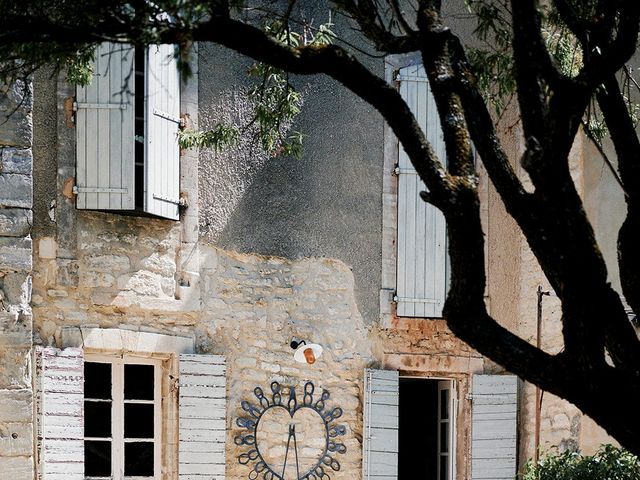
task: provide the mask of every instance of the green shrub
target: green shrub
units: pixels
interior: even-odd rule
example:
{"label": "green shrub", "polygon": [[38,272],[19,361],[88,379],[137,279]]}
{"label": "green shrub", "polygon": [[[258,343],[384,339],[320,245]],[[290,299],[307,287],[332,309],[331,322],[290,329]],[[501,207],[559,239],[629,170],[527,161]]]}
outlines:
{"label": "green shrub", "polygon": [[604,445],[592,456],[584,456],[575,452],[566,452],[559,454],[549,453],[540,458],[537,464],[530,460],[525,466],[522,480],[640,480],[640,459],[626,450],[609,445]]}

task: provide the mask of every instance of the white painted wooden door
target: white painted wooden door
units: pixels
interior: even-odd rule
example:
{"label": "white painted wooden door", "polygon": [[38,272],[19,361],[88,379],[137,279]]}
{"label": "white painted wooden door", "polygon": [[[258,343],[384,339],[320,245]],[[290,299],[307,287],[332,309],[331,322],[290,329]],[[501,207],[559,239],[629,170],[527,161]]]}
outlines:
{"label": "white painted wooden door", "polygon": [[398,473],[399,392],[399,375],[397,371],[366,369],[364,386],[365,390],[363,421],[364,430],[363,447],[363,480],[390,480],[397,479]]}
{"label": "white painted wooden door", "polygon": [[179,360],[179,480],[221,480],[225,478],[226,403],[226,365],[224,356],[215,355],[181,354]]}
{"label": "white painted wooden door", "polygon": [[93,67],[93,81],[86,87],[77,86],[76,95],[76,170],[77,208],[82,209],[117,210],[134,210],[134,76],[134,51],[131,46],[109,43],[102,43],[97,47]]}
{"label": "white painted wooden door", "polygon": [[50,347],[36,347],[35,352],[36,378],[36,411],[38,447],[38,479],[43,480],[84,480],[84,422],[83,417],[84,393],[83,351],[78,348],[69,348],[62,350]]}
{"label": "white painted wooden door", "polygon": [[147,91],[145,97],[146,131],[145,160],[145,183],[144,210],[148,213],[165,218],[176,220],[179,218],[179,147],[177,141],[177,136],[180,123],[180,77],[175,56],[176,45],[153,45],[148,48],[146,73],[147,83]]}
{"label": "white painted wooden door", "polygon": [[[443,214],[433,206],[422,201],[419,196],[420,191],[428,190],[417,174],[404,150],[400,144],[399,148],[398,179],[398,227],[397,250],[397,315],[407,317],[441,317],[447,288],[447,254],[446,225]],[[429,88],[425,71],[421,65],[402,68],[399,72],[400,92],[416,117],[428,140],[441,161],[446,162],[445,148],[435,103]]]}
{"label": "white painted wooden door", "polygon": [[514,480],[516,473],[517,396],[517,377],[510,375],[474,375],[472,393],[473,412],[472,425],[472,480]]}

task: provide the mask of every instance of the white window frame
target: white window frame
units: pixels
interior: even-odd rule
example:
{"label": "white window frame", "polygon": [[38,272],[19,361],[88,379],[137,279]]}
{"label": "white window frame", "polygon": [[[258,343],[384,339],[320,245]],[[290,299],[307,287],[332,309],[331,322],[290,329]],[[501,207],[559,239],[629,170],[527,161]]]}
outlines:
{"label": "white window frame", "polygon": [[[84,476],[88,480],[160,480],[162,476],[162,443],[164,426],[163,421],[162,402],[163,360],[158,358],[144,357],[129,355],[116,355],[85,353],[85,363],[106,363],[112,365],[112,436],[110,437],[112,449],[112,477],[96,477]],[[154,365],[154,436],[153,440],[154,446],[154,476],[124,476],[124,446],[126,442],[124,436],[124,406],[126,402],[124,398],[124,367],[127,364]],[[84,440],[105,440],[101,438],[84,437]],[[136,400],[135,403],[147,403],[149,402]]]}

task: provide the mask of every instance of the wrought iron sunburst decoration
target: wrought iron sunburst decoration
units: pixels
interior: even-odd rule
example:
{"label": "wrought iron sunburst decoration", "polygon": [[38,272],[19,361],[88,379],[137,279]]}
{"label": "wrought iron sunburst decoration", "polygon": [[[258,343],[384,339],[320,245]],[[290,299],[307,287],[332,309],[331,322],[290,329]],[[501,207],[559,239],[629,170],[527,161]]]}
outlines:
{"label": "wrought iron sunburst decoration", "polygon": [[[285,480],[285,475],[290,479],[292,474],[296,480],[330,480],[329,471],[340,471],[340,464],[332,454],[344,454],[347,447],[336,439],[346,433],[346,426],[334,423],[344,413],[340,407],[328,408],[326,404],[331,394],[324,389],[319,399],[315,401],[313,396],[315,388],[312,382],[306,382],[301,404],[298,402],[294,386],[281,386],[276,380],[270,384],[271,394],[269,399],[260,387],[256,387],[253,392],[257,400],[257,404],[245,400],[241,402],[242,409],[249,415],[237,418],[236,424],[247,431],[238,435],[233,439],[235,444],[249,449],[238,456],[238,462],[245,465],[254,462],[253,468],[248,475],[249,480],[255,480],[260,477],[264,480]],[[298,440],[296,433],[296,424],[300,428],[300,420],[306,421],[305,425],[316,425],[307,432],[302,432],[303,436],[313,436],[314,432],[322,438],[316,440],[315,455],[306,459],[306,465],[300,463]],[[268,452],[269,439],[264,437],[271,435],[275,424],[280,427],[280,439],[283,443],[286,436],[286,445],[283,462],[276,462]],[[306,437],[307,446],[303,445],[307,453],[314,450]],[[294,454],[288,459],[291,448]]]}

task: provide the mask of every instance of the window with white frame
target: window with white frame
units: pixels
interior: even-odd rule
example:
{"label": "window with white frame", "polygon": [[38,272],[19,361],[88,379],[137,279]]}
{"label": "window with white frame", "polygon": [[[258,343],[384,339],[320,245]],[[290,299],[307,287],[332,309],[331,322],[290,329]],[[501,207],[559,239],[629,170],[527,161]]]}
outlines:
{"label": "window with white frame", "polygon": [[100,355],[86,355],[84,365],[84,462],[85,478],[90,479],[106,478],[120,480],[132,478],[147,479],[159,479],[161,470],[162,422],[161,400],[162,396],[162,360],[127,356],[115,357]]}
{"label": "window with white frame", "polygon": [[423,478],[450,480],[457,478],[456,458],[470,458],[471,480],[487,479],[504,480],[516,478],[517,377],[509,375],[472,375],[471,449],[456,456],[457,442],[467,429],[457,430],[456,417],[458,412],[456,382],[450,379],[415,377],[401,377],[398,371],[366,369],[364,385],[363,438],[363,480],[370,480],[384,478],[388,480]]}
{"label": "window with white frame", "polygon": [[179,216],[179,150],[177,135],[180,124],[180,76],[177,66],[175,45],[152,45],[145,49],[105,42],[97,47],[93,64],[93,77],[90,85],[77,87],[75,104],[76,144],[76,204],[79,209],[131,211],[177,220]]}
{"label": "window with white frame", "polygon": [[[225,358],[218,355],[175,353],[152,354],[142,350],[139,356],[115,350],[111,353],[97,353],[74,347],[59,349],[51,347],[37,347],[35,351],[37,432],[38,444],[37,467],[39,480],[152,480],[169,478],[181,480],[200,478],[223,480],[225,475],[226,403]],[[136,345],[168,345],[172,340],[140,332],[123,332]],[[118,329],[96,329],[94,337],[101,346],[110,338],[118,341]],[[93,342],[89,334],[86,344]]]}

